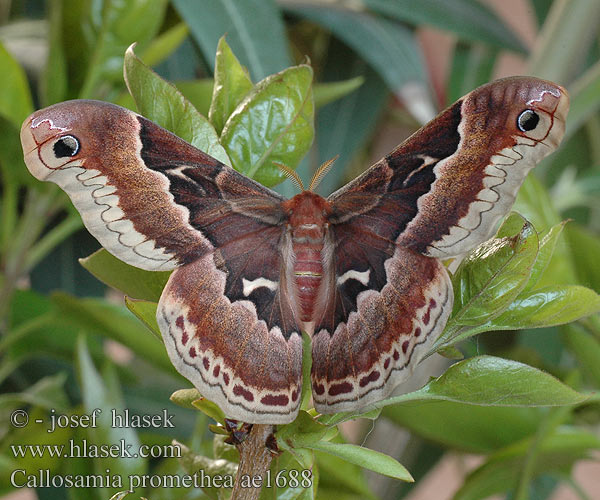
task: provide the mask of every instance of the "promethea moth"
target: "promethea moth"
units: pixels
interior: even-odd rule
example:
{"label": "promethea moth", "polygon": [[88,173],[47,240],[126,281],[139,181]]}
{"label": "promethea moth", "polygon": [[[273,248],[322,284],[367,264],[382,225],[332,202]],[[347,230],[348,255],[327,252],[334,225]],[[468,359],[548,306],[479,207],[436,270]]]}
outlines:
{"label": "promethea moth", "polygon": [[89,231],[113,254],[131,265],[150,270],[174,270],[158,304],[157,318],[169,356],[177,369],[195,385],[201,394],[217,403],[229,418],[255,423],[288,423],[298,414],[302,379],[302,329],[312,335],[312,394],[317,410],[324,413],[355,410],[385,397],[408,376],[444,328],[452,309],[453,295],[450,278],[440,259],[461,255],[488,238],[501,217],[507,213],[526,174],[541,159],[557,147],[563,135],[569,100],[566,91],[556,84],[529,77],[513,77],[485,85],[467,94],[354,180],[325,199],[308,189],[288,200],[226,166],[143,117],[116,105],[86,100],[61,103],[34,113],[23,124],[21,135],[26,164],[35,178],[55,182],[68,193]]}

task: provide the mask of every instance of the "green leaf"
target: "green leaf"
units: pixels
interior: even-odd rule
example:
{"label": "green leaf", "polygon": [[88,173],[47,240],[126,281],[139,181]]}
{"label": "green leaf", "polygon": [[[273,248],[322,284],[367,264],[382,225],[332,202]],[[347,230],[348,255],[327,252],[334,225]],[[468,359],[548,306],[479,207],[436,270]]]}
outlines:
{"label": "green leaf", "polygon": [[434,0],[421,0],[417,2],[409,0],[396,0],[392,2],[381,0],[364,0],[365,4],[371,9],[403,22],[419,27],[423,25],[430,25],[442,30],[451,32],[463,40],[478,41],[503,49],[526,53],[526,48],[512,30],[487,6],[477,1],[469,0],[446,0],[442,2]]}
{"label": "green leaf", "polygon": [[143,63],[133,52],[133,46],[129,46],[125,55],[124,73],[127,86],[136,103],[139,112],[161,126],[172,132],[204,152],[226,164],[230,164],[229,158],[220,144],[217,134],[212,126],[173,85],[165,81]]}
{"label": "green leaf", "polygon": [[208,118],[220,135],[227,120],[238,105],[253,87],[252,81],[251,81],[247,71],[239,62],[226,42],[224,35],[220,38],[215,59],[214,82],[213,96]]}
{"label": "green leaf", "polygon": [[67,94],[67,61],[65,52],[63,48],[63,9],[66,7],[64,2],[48,2],[49,29],[48,42],[48,55],[43,73],[40,82],[40,92],[42,96],[43,106],[48,106],[61,101],[65,99]]}
{"label": "green leaf", "polygon": [[539,328],[564,324],[600,312],[600,296],[590,289],[575,285],[557,285],[540,288],[520,294],[512,304],[499,316],[481,327],[487,330],[507,330],[531,328]]}
{"label": "green leaf", "polygon": [[527,284],[538,250],[538,238],[533,226],[517,214],[511,214],[503,224],[495,238],[483,243],[463,260],[453,278],[453,286],[455,293],[455,300],[453,316],[450,322],[461,325],[478,325],[501,313]]}
{"label": "green leaf", "polygon": [[149,66],[155,66],[167,58],[171,53],[177,49],[185,39],[189,32],[188,27],[183,23],[179,23],[153,39],[143,51],[140,58]]}
{"label": "green leaf", "polygon": [[211,401],[203,397],[200,397],[192,402],[192,407],[201,411],[214,420],[219,423],[224,423],[225,419],[225,415],[218,405]]}
{"label": "green leaf", "polygon": [[125,296],[125,306],[141,321],[142,321],[155,336],[158,340],[162,342],[162,335],[158,326],[156,318],[157,303],[143,300],[130,299],[129,297]]}
{"label": "green leaf", "polygon": [[170,275],[170,272],[157,271],[146,271],[129,265],[118,259],[104,249],[100,249],[87,257],[79,259],[79,263],[88,271],[105,284],[114,288],[133,298],[154,302],[158,302],[163,290]]}
{"label": "green leaf", "polygon": [[340,444],[321,441],[312,444],[306,447],[333,455],[351,463],[390,477],[404,481],[413,482],[413,479],[408,470],[393,458],[377,451],[351,444]]}
{"label": "green leaf", "polygon": [[233,2],[229,0],[213,0],[209,2],[191,2],[187,0],[173,0],[173,5],[190,28],[191,34],[202,50],[205,60],[212,64],[217,48],[217,42],[223,34],[227,34],[228,43],[243,65],[247,67],[255,81],[282,70],[291,64],[287,49],[288,43],[285,34],[285,29],[281,14],[274,0],[245,0],[241,2]]}
{"label": "green leaf", "polygon": [[554,226],[540,239],[538,252],[533,266],[531,272],[530,278],[522,292],[526,292],[534,289],[536,285],[546,270],[552,258],[555,249],[566,223],[567,222],[563,222]]}
{"label": "green leaf", "polygon": [[309,65],[299,65],[270,76],[259,82],[234,111],[226,123],[221,136],[221,141],[228,153],[235,169],[267,186],[272,186],[282,181],[285,177],[282,172],[273,162],[282,163],[294,169],[309,149],[314,135],[314,106],[312,92],[313,72]]}
{"label": "green leaf", "polygon": [[25,73],[19,64],[4,47],[0,42],[0,74],[2,74],[3,81],[0,87],[0,115],[10,120],[15,127],[19,130],[23,121],[33,110],[33,105],[31,96]]}
{"label": "green leaf", "polygon": [[357,76],[349,79],[333,82],[314,84],[314,96],[315,106],[317,109],[329,103],[342,98],[358,89],[364,83],[365,79],[363,76]]}
{"label": "green leaf", "polygon": [[90,98],[94,96],[100,85],[108,81],[117,82],[121,80],[121,70],[123,63],[123,53],[133,43],[138,43],[142,49],[154,38],[162,23],[167,2],[166,0],[133,0],[125,2],[105,2],[101,12],[89,12],[89,30],[86,34],[89,40],[90,35],[95,36],[92,46],[93,51],[83,86],[80,92],[80,98]]}
{"label": "green leaf", "polygon": [[587,396],[580,394],[547,373],[522,363],[491,356],[478,356],[454,364],[441,376],[431,381],[418,391],[386,399],[371,405],[371,408],[382,408],[386,406],[418,400],[436,400],[451,401],[475,405],[494,406],[509,406],[524,407],[576,405],[586,400]]}
{"label": "green leaf", "polygon": [[170,396],[170,400],[181,407],[191,409],[195,409],[193,402],[197,400],[202,398],[202,396],[195,387],[190,389],[181,389],[176,391]]}

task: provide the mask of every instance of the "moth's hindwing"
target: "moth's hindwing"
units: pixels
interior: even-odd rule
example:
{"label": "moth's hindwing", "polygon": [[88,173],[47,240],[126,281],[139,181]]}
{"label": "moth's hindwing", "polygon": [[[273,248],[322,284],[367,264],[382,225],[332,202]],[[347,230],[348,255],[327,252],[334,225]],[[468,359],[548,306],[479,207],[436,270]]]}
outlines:
{"label": "moth's hindwing", "polygon": [[[269,301],[230,300],[226,294],[227,273],[217,268],[211,254],[174,271],[160,299],[157,318],[170,359],[179,372],[192,381],[202,395],[218,404],[228,417],[250,423],[288,423],[294,419],[299,409],[302,378],[302,339],[294,326],[284,332],[279,325],[291,319],[279,317],[280,313],[291,315],[289,306],[277,287],[272,292],[273,297]],[[262,304],[266,321],[257,315],[257,304]]]}
{"label": "moth's hindwing", "polygon": [[453,297],[450,279],[444,267],[439,261],[396,246],[390,255],[375,250],[368,257],[369,264],[354,262],[355,269],[348,269],[349,262],[338,258],[335,294],[324,316],[315,330],[312,348],[312,389],[316,408],[323,413],[354,410],[387,397],[396,386],[408,377],[442,331],[452,310]]}

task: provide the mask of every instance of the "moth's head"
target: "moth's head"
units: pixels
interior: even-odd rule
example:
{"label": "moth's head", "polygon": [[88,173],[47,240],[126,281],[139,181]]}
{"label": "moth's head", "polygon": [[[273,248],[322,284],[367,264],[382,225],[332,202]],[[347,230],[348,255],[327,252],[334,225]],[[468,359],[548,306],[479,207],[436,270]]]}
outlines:
{"label": "moth's head", "polygon": [[331,205],[326,199],[315,193],[306,190],[286,201],[282,205],[287,214],[289,224],[293,227],[300,227],[307,224],[315,224],[321,228],[325,225],[331,212]]}
{"label": "moth's head", "polygon": [[556,148],[564,136],[566,118],[569,107],[569,97],[567,91],[561,86],[555,83],[532,77],[511,77],[496,81],[491,84],[480,87],[466,96],[463,105],[463,112],[476,116],[480,114],[487,117],[484,126],[488,129],[497,129],[497,139],[508,136],[525,138],[537,144],[541,143],[548,146],[548,153]]}
{"label": "moth's head", "polygon": [[106,135],[111,133],[118,134],[124,125],[126,116],[114,111],[122,109],[113,105],[97,101],[76,100],[57,104],[35,112],[24,121],[20,135],[26,164],[31,173],[40,180],[44,180],[55,170],[76,166],[83,166],[86,157],[92,154],[102,154],[108,142]]}

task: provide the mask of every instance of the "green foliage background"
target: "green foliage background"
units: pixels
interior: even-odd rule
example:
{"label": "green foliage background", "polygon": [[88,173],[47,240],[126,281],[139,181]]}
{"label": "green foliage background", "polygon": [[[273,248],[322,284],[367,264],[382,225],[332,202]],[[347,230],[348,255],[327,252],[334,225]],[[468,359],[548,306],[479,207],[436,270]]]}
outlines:
{"label": "green foliage background", "polygon": [[[449,356],[465,355],[441,376],[416,391],[384,401],[364,417],[411,431],[409,444],[382,454],[361,446],[371,424],[352,445],[337,432],[337,424],[356,416],[343,414],[317,418],[307,405],[297,421],[278,430],[279,447],[285,451],[275,462],[273,472],[311,467],[315,481],[312,488],[286,488],[264,493],[265,498],[405,498],[411,486],[396,480],[413,478],[418,482],[447,451],[481,453],[486,460],[467,477],[454,499],[480,499],[499,492],[516,499],[545,500],[564,481],[582,498],[588,498],[570,474],[574,463],[600,450],[598,397],[592,394],[600,388],[600,225],[600,113],[600,3],[586,0],[530,0],[541,32],[531,52],[493,12],[477,0],[368,0],[335,4],[262,0],[193,2],[188,0],[68,0],[52,2],[8,2],[0,15],[0,172],[1,176],[0,229],[0,494],[11,492],[10,471],[48,469],[54,474],[98,474],[108,469],[121,474],[159,475],[204,470],[208,475],[231,473],[236,467],[236,451],[223,441],[220,410],[188,390],[172,393],[190,385],[172,369],[156,331],[153,312],[166,278],[165,273],[145,273],[122,264],[102,250],[88,257],[99,245],[83,230],[79,216],[61,191],[30,176],[23,163],[18,132],[22,122],[33,109],[71,98],[94,98],[116,102],[138,111],[216,157],[270,186],[283,180],[272,159],[296,168],[305,180],[322,161],[341,155],[319,189],[326,195],[362,170],[377,124],[388,119],[416,129],[434,106],[428,72],[415,32],[427,25],[452,34],[456,40],[443,94],[447,105],[478,85],[490,80],[499,57],[507,51],[528,58],[528,73],[562,83],[571,92],[571,107],[564,146],[528,176],[514,208],[522,215],[510,215],[491,247],[477,250],[461,263],[453,278],[457,305],[437,348]],[[185,444],[183,459],[99,459],[15,458],[11,444],[65,443],[70,439],[99,444],[120,442],[168,445],[174,438]],[[135,414],[161,413],[164,407],[174,415],[175,429],[113,429],[105,420],[97,429],[67,428],[49,434],[44,426],[11,427],[8,415],[17,408],[28,408],[30,419],[47,418],[51,411],[76,415],[125,407]],[[150,499],[219,497],[223,492],[148,487],[142,492]],[[38,489],[38,498],[109,498],[116,490]],[[92,274],[128,295],[126,307],[106,298],[107,290]],[[253,126],[266,116],[272,121],[268,135],[255,134]],[[269,103],[293,96],[285,112],[270,112]],[[396,479],[367,480],[360,465]],[[111,355],[113,341],[129,348],[127,360]],[[290,182],[276,187],[290,197],[296,192]],[[375,449],[383,443],[371,439],[366,445]],[[389,106],[397,98],[406,106]],[[123,80],[123,63],[130,92]]]}

